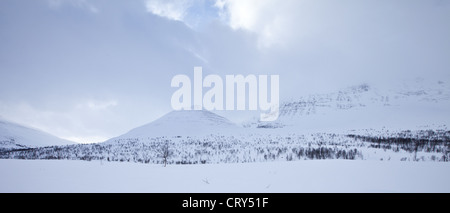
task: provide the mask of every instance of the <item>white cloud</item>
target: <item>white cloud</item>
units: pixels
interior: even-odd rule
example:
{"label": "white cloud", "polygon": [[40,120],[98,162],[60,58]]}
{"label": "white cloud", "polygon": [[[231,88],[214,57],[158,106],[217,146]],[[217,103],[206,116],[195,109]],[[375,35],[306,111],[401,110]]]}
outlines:
{"label": "white cloud", "polygon": [[192,1],[188,0],[147,0],[146,3],[146,7],[147,11],[159,16],[167,18],[172,20],[183,21],[183,20],[187,13],[187,11],[192,5]]}
{"label": "white cloud", "polygon": [[291,15],[293,14],[291,10],[293,4],[298,3],[298,1],[284,0],[286,1],[262,0],[217,0],[215,6],[220,10],[222,19],[232,28],[236,30],[239,29],[243,29],[257,34],[259,39],[258,42],[258,46],[263,48],[275,45],[284,45],[289,36],[289,25],[293,22]]}
{"label": "white cloud", "polygon": [[220,3],[213,0],[145,0],[145,6],[147,11],[155,15],[169,19],[183,22],[188,27],[197,31],[206,27],[212,22],[216,20],[221,14]]}

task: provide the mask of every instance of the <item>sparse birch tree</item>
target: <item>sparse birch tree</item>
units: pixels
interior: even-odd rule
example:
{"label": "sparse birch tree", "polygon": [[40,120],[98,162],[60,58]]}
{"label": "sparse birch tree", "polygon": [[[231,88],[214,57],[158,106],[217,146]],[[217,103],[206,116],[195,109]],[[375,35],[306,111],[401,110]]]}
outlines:
{"label": "sparse birch tree", "polygon": [[172,154],[172,153],[169,146],[169,140],[165,140],[165,141],[161,148],[161,157],[163,158],[164,166],[165,167],[166,167],[168,159]]}

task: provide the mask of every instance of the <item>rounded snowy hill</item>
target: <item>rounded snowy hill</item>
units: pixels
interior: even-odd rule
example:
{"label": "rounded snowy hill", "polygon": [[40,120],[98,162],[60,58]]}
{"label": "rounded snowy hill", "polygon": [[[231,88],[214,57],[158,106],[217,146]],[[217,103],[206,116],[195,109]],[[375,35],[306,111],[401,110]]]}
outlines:
{"label": "rounded snowy hill", "polygon": [[42,131],[27,127],[7,121],[0,120],[0,148],[8,149],[25,148],[30,148],[46,146],[75,144],[74,142],[68,141],[49,134]]}
{"label": "rounded snowy hill", "polygon": [[213,134],[227,134],[239,132],[242,128],[236,125],[227,119],[212,112],[205,110],[182,110],[178,111],[173,111],[150,123],[134,129],[123,135],[109,140],[109,141],[117,139],[132,138],[142,138],[168,136],[199,136]]}

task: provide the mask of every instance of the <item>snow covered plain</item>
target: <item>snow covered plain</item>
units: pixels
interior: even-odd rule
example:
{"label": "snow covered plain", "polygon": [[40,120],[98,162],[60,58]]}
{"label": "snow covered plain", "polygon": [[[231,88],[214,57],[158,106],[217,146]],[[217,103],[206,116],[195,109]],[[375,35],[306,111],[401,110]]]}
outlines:
{"label": "snow covered plain", "polygon": [[165,167],[159,165],[122,162],[53,160],[21,160],[1,159],[0,164],[0,169],[3,173],[0,177],[0,192],[163,192],[184,192],[188,193],[215,192],[257,193],[272,192],[375,192],[425,192],[450,192],[450,185],[448,179],[450,172],[450,164],[442,162],[358,161],[344,160],[313,160],[290,162],[284,162],[229,164],[169,165]]}

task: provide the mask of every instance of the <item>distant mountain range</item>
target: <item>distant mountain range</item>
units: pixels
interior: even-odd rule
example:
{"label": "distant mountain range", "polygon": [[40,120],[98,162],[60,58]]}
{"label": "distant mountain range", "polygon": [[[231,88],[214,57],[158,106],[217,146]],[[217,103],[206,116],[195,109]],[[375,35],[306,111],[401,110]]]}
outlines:
{"label": "distant mountain range", "polygon": [[287,101],[280,104],[279,120],[272,122],[260,122],[257,118],[243,124],[244,127],[251,128],[290,128],[294,131],[298,130],[305,131],[323,131],[365,128],[378,128],[385,127],[406,129],[410,127],[414,129],[424,125],[449,125],[450,121],[446,118],[450,117],[450,87],[445,83],[441,81],[435,82],[425,82],[419,79],[412,83],[404,84],[399,84],[397,88],[389,90],[381,90],[368,84],[363,84],[342,89],[336,92],[321,94],[315,94],[302,97],[296,100]]}
{"label": "distant mountain range", "polygon": [[[206,138],[218,136],[230,137],[239,137],[241,141],[247,141],[245,134],[260,137],[271,134],[285,136],[291,134],[303,135],[314,133],[329,133],[346,134],[350,132],[354,134],[360,130],[366,134],[368,129],[372,129],[397,132],[408,130],[426,130],[430,129],[446,131],[447,127],[450,123],[450,87],[445,83],[441,81],[429,83],[422,80],[418,80],[410,84],[399,84],[398,88],[390,90],[380,90],[368,84],[363,84],[342,89],[336,92],[305,96],[295,100],[284,102],[280,105],[280,115],[278,120],[274,122],[261,122],[256,119],[240,125],[235,124],[226,118],[205,110],[173,111],[150,123],[131,130],[127,133],[110,139],[105,142],[130,141],[152,141],[156,138],[187,138],[191,137]],[[0,149],[19,149],[57,145],[73,144],[73,142],[61,139],[41,131],[5,121],[0,121]]]}

